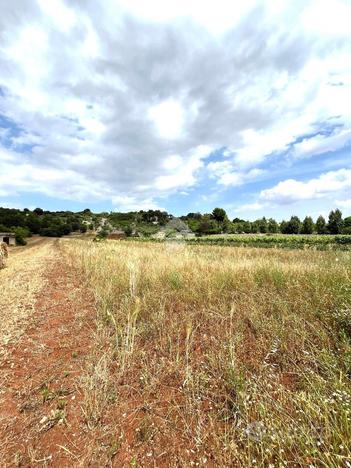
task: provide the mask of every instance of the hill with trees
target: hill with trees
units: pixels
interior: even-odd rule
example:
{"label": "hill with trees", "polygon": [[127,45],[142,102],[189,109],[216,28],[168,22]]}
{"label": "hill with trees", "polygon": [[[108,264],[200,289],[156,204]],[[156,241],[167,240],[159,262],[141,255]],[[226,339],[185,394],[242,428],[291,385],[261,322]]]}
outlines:
{"label": "hill with trees", "polygon": [[[136,235],[143,237],[148,237],[156,233],[174,219],[173,215],[161,210],[136,211],[124,213],[114,212],[93,213],[89,208],[80,212],[62,211],[48,211],[38,208],[33,210],[23,209],[0,208],[0,231],[10,231],[15,232],[19,244],[26,236],[37,235],[52,237],[59,237],[75,233],[83,233],[90,232],[99,233],[103,237],[116,230],[121,230],[128,236]],[[274,219],[263,217],[253,221],[237,218],[230,220],[225,210],[218,207],[210,213],[189,213],[179,218],[198,236],[216,234],[315,234],[351,234],[351,216],[343,218],[341,211],[337,209],[331,211],[327,220],[322,215],[314,222],[311,216],[306,216],[302,221],[296,216],[291,216],[290,219],[279,222]]]}

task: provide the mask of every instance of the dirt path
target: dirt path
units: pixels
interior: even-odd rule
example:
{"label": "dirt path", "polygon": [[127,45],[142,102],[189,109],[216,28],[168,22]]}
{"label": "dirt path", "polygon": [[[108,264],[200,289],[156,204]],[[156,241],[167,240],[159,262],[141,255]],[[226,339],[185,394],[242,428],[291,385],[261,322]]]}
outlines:
{"label": "dirt path", "polygon": [[[0,319],[2,326],[0,330],[0,346],[12,341],[21,334],[33,312],[34,304],[38,293],[44,286],[46,282],[45,274],[50,266],[55,260],[53,245],[54,240],[47,240],[39,245],[34,246],[29,250],[25,247],[21,247],[10,250],[10,256],[7,262],[6,268],[0,270],[0,286],[1,290],[0,301]],[[0,357],[6,348],[0,347]]]}
{"label": "dirt path", "polygon": [[8,267],[0,272],[0,284],[2,292],[0,299],[0,319],[3,325],[0,334],[0,454],[1,466],[52,466],[57,467],[80,466],[86,440],[84,417],[82,410],[82,395],[79,388],[79,380],[86,364],[85,360],[91,349],[95,320],[94,303],[63,259],[58,241],[48,240],[10,256]]}

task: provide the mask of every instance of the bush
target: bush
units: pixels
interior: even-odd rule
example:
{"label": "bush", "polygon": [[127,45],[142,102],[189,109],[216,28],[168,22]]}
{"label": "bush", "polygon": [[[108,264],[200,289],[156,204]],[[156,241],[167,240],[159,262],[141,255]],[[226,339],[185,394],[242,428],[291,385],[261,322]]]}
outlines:
{"label": "bush", "polygon": [[103,229],[99,231],[97,235],[97,238],[102,239],[106,239],[108,235],[108,231],[104,229]]}
{"label": "bush", "polygon": [[25,238],[30,236],[30,231],[27,229],[22,227],[18,227],[14,229],[14,232],[17,246],[18,245],[26,245],[27,243],[25,239]]}
{"label": "bush", "polygon": [[124,227],[124,232],[127,237],[131,237],[133,233],[133,228],[129,225],[128,225]]}

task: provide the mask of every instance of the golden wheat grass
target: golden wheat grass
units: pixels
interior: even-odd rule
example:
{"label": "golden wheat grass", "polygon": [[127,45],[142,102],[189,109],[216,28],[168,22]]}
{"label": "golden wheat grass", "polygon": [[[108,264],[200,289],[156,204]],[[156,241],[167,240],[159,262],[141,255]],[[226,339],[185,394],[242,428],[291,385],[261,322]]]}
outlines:
{"label": "golden wheat grass", "polygon": [[123,449],[143,467],[151,457],[169,466],[256,466],[347,466],[351,461],[351,385],[351,315],[350,252],[288,251],[207,246],[192,246],[114,241],[96,244],[77,240],[64,242],[64,249],[71,264],[83,276],[94,293],[99,308],[98,329],[93,369],[87,369],[85,384],[85,410],[89,424],[104,425],[108,421],[122,432],[113,456],[117,458]]}

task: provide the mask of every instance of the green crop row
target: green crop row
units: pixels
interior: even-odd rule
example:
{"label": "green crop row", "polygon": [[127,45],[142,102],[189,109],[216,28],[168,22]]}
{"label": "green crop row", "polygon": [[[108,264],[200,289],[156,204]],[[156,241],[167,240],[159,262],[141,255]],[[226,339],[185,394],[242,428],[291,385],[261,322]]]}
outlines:
{"label": "green crop row", "polygon": [[228,245],[239,246],[265,247],[269,248],[273,247],[294,249],[315,248],[319,250],[338,249],[346,250],[351,249],[351,236],[307,235],[306,236],[298,235],[281,235],[269,236],[235,235],[233,236],[210,236],[187,239],[186,241],[192,244]]}
{"label": "green crop row", "polygon": [[[351,235],[238,235],[208,236],[189,238],[183,239],[186,243],[194,245],[209,245],[251,247],[272,248],[303,249],[310,248],[318,250],[351,250]],[[136,240],[140,242],[179,242],[179,239],[170,240],[146,238],[129,238],[129,240]]]}

